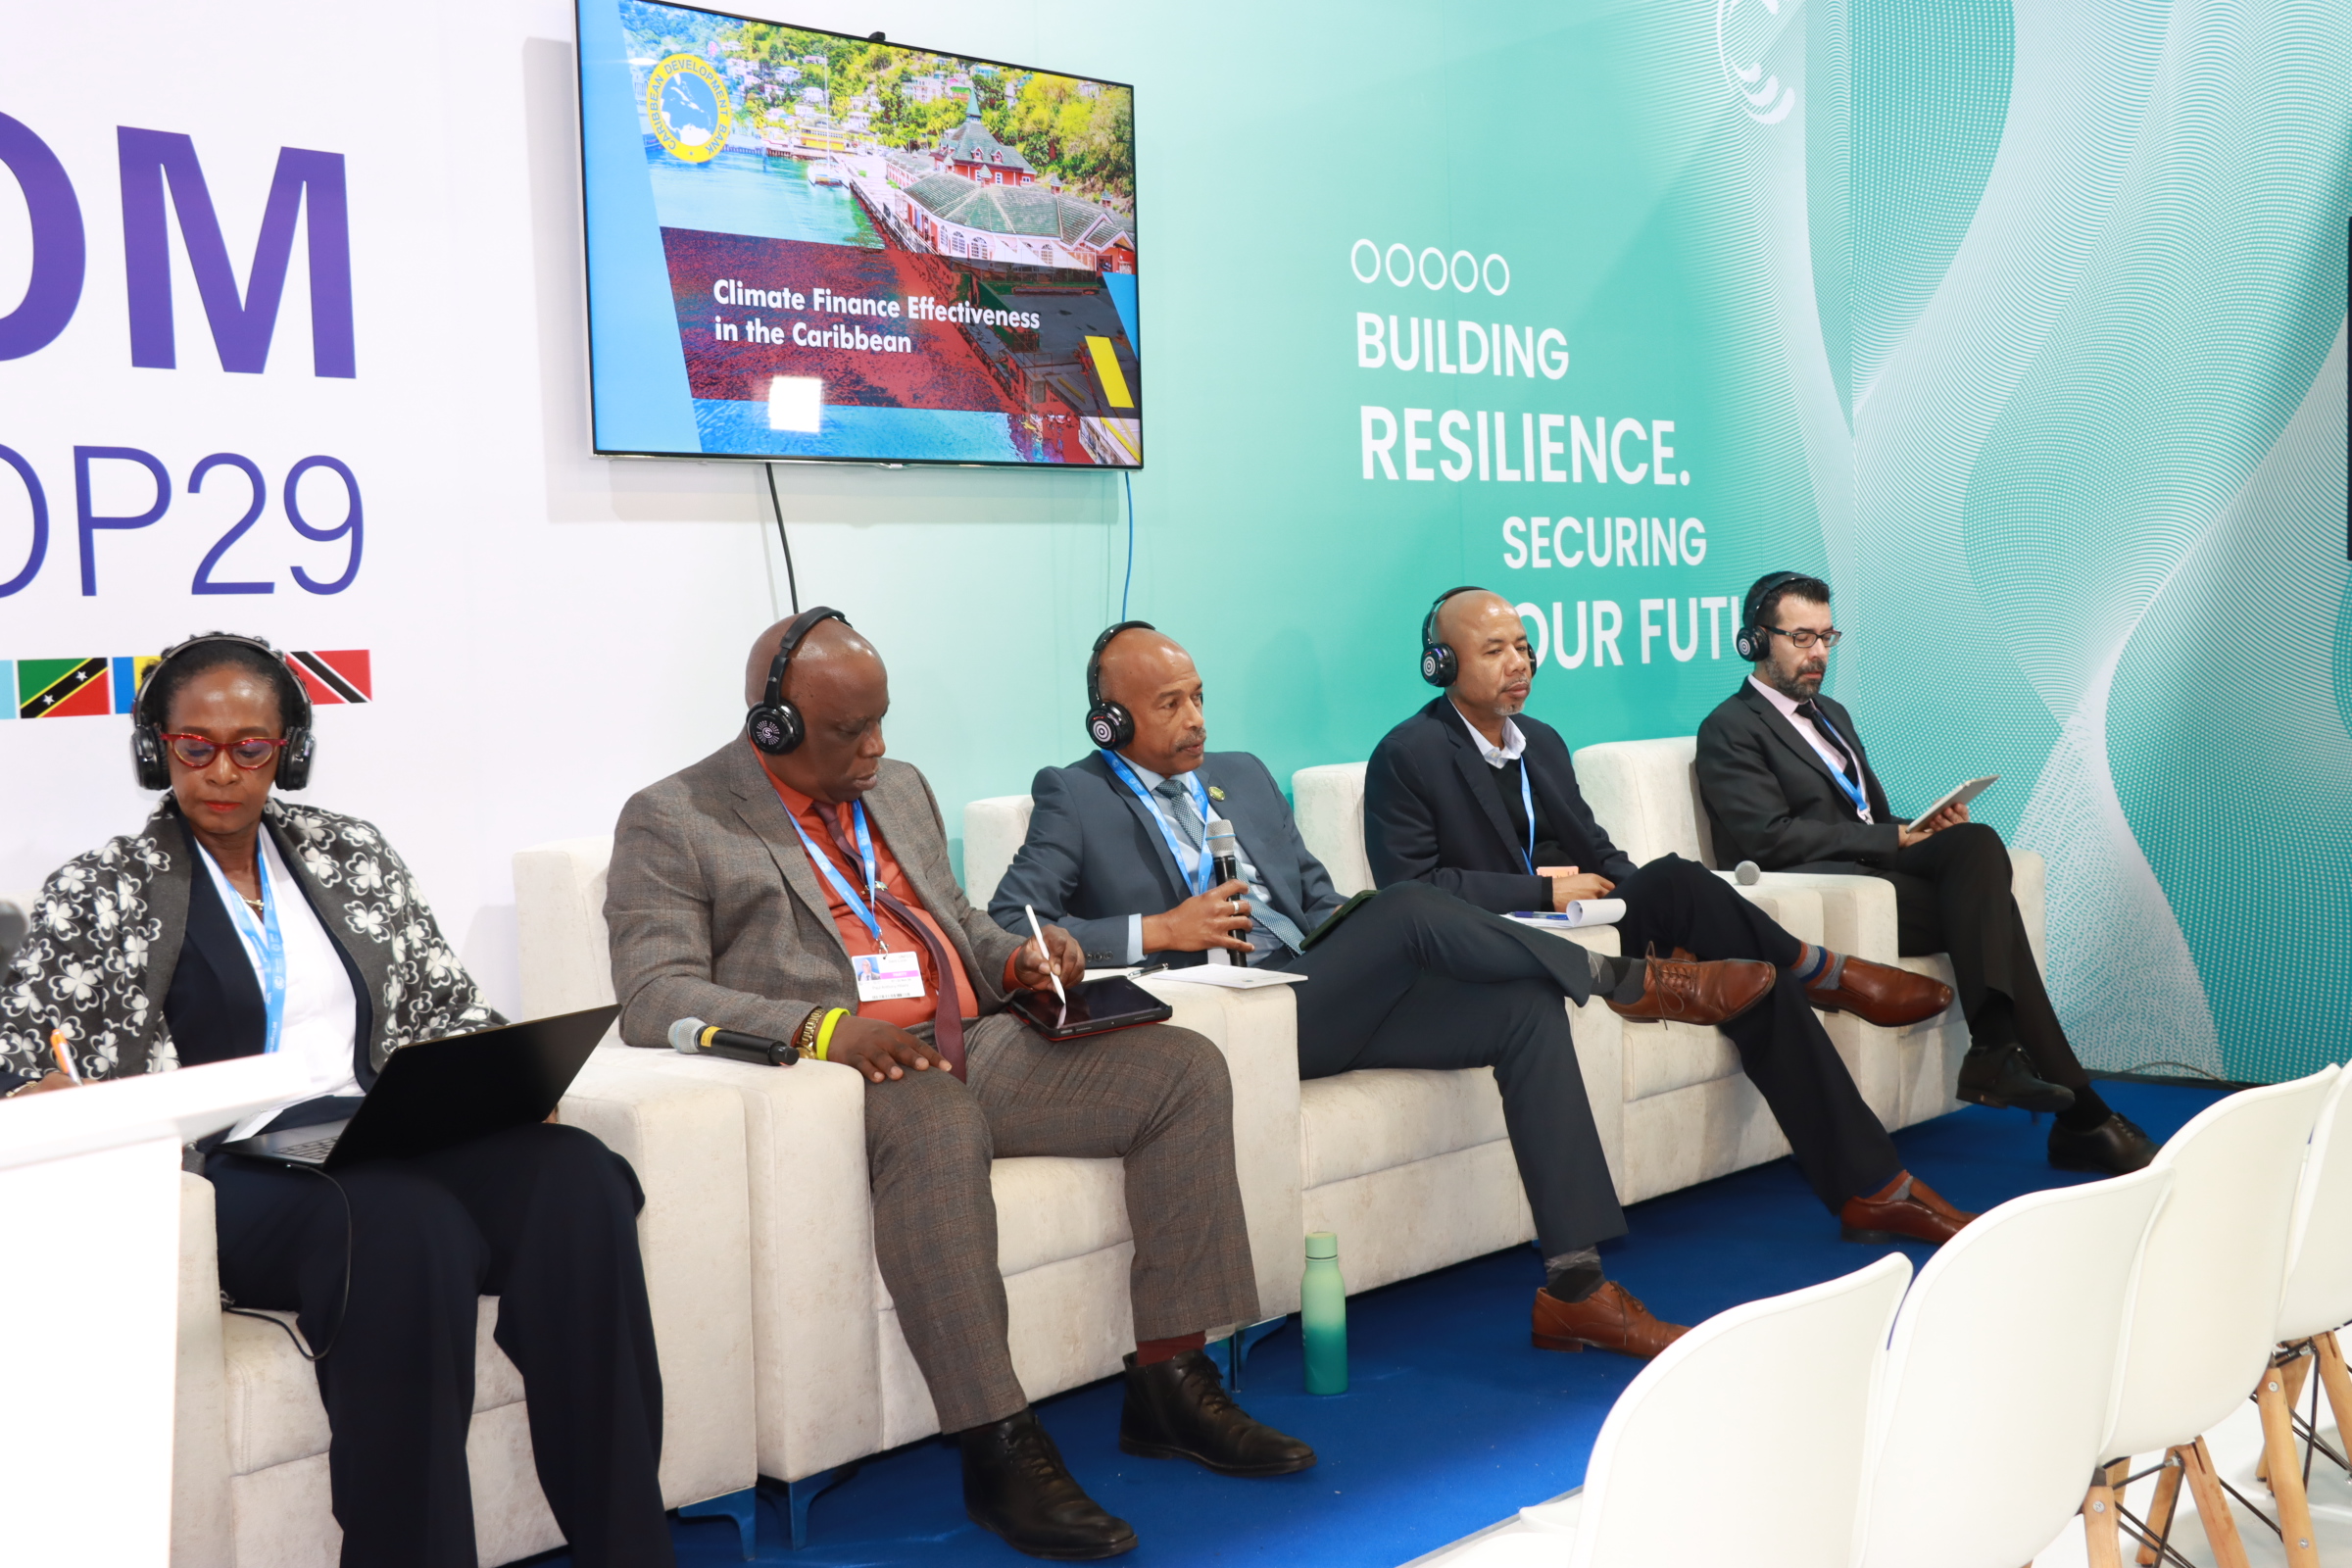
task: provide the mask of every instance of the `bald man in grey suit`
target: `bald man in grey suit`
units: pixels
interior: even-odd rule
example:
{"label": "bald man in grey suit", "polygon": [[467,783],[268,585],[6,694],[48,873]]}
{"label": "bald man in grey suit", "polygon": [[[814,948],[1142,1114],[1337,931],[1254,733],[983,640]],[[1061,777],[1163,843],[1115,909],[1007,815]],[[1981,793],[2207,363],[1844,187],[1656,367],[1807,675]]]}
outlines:
{"label": "bald man in grey suit", "polygon": [[820,1057],[863,1073],[876,1258],[946,1431],[959,1434],[967,1513],[1021,1551],[1066,1560],[1114,1556],[1138,1544],[1132,1529],[1098,1506],[1073,1480],[1022,1393],[1009,1359],[990,1165],[993,1155],[1120,1156],[1135,1250],[1131,1286],[1138,1348],[1129,1358],[1119,1445],[1132,1454],[1191,1458],[1219,1473],[1263,1477],[1312,1466],[1311,1448],[1250,1418],[1228,1396],[1202,1349],[1203,1332],[1260,1316],[1232,1148],[1231,1087],[1220,1052],[1195,1032],[1160,1024],[1121,1032],[1113,1043],[1051,1046],[1004,1006],[1013,990],[1080,982],[1085,960],[1068,933],[1048,927],[1045,947],[1002,930],[966,902],[952,873],[939,808],[920,772],[883,756],[888,681],[880,656],[835,611],[813,610],[760,635],[746,669],[747,728],[709,758],[632,797],[618,820],[606,910],[624,1041],[663,1049],[671,1021],[687,1016],[776,1039],[825,1043]]}

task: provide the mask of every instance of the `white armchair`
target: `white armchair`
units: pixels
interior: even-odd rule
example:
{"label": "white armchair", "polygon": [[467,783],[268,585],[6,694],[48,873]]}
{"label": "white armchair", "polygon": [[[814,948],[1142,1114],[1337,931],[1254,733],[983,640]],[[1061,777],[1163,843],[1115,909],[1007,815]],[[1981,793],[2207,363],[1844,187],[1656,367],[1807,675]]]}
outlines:
{"label": "white armchair", "polygon": [[[796,1544],[805,1540],[807,1505],[837,1466],[940,1430],[874,1260],[860,1081],[849,1068],[811,1061],[781,1070],[612,1046],[598,1052],[640,1074],[724,1086],[739,1098],[748,1156],[751,1288],[759,1473],[788,1482]],[[1128,1277],[1132,1253],[1119,1161],[1054,1157],[999,1158],[992,1170],[1014,1369],[1033,1400],[1114,1373],[1133,1343]],[[1234,1086],[1236,1157],[1262,1303],[1268,1314],[1296,1309],[1299,1288],[1298,1099],[1288,991],[1233,993],[1167,984],[1174,1023],[1197,1030],[1224,1051]],[[551,843],[517,853],[514,863],[525,1007],[560,1011],[612,1000],[603,901],[612,841],[607,837]],[[815,1342],[801,1327],[821,1314],[835,1329]]]}
{"label": "white armchair", "polygon": [[[1492,1072],[1367,1069],[1298,1085],[1298,1176],[1301,1225],[1340,1235],[1343,1271],[1351,1291],[1367,1290],[1534,1239],[1534,1229]],[[1667,1025],[1625,1026],[1605,1005],[1569,1009],[1571,1028],[1600,1138],[1621,1201],[1633,1201],[1785,1153],[1777,1125],[1740,1072],[1737,1054],[1717,1031]],[[1304,769],[1293,779],[1301,835],[1344,894],[1372,885],[1362,846],[1362,763]],[[968,896],[985,903],[1026,833],[1031,800],[1016,796],[974,801],[964,810]],[[1688,1089],[1685,1097],[1637,1105],[1624,1087],[1631,1071],[1648,1096]],[[1605,953],[1617,952],[1614,929],[1596,929],[1569,937]],[[1283,1042],[1295,1073],[1295,1034]],[[1627,1054],[1629,1038],[1640,1047],[1638,1060]],[[1706,1134],[1690,1136],[1693,1116]]]}
{"label": "white armchair", "polygon": [[[1632,1202],[1767,1161],[1788,1152],[1769,1107],[1741,1070],[1737,1049],[1719,1031],[1675,1024],[1626,1024],[1597,1004],[1571,1009],[1572,1031],[1621,1202]],[[1363,834],[1363,762],[1301,768],[1292,780],[1301,836],[1343,892],[1373,885]],[[1807,888],[1741,889],[1790,930],[1807,941],[1824,941],[1822,900]],[[1480,1124],[1516,1196],[1518,1180],[1509,1164],[1499,1100],[1489,1074],[1481,1073]],[[1337,1109],[1352,1074],[1306,1086],[1303,1095],[1310,1149],[1316,1143],[1317,1107],[1327,1094]],[[1315,1176],[1336,1167],[1310,1158],[1306,1200],[1310,1219],[1347,1191],[1339,1187],[1321,1199]],[[1605,927],[1574,935],[1602,952],[1617,953],[1617,931]],[[1385,1203],[1382,1217],[1366,1214],[1375,1236],[1400,1222],[1399,1203]],[[1864,1067],[1851,1041],[1834,1037],[1850,1069]],[[1478,1204],[1492,1198],[1472,1182]]]}
{"label": "white armchair", "polygon": [[[672,1508],[746,1491],[755,1485],[747,1193],[741,1102],[718,1086],[654,1078],[591,1061],[561,1105],[562,1120],[591,1132],[631,1162],[647,1198],[638,1227],[663,1384],[662,1498]],[[173,1568],[334,1568],[342,1542],[329,1502],[327,1421],[313,1370],[277,1327],[220,1311],[212,1187],[191,1173],[183,1176],[172,1554]],[[475,1406],[467,1445],[479,1558],[486,1565],[507,1563],[564,1544],[535,1478],[520,1374],[491,1337],[499,1302],[484,1297],[477,1327]]]}
{"label": "white armchair", "polygon": [[[1695,738],[1687,736],[1597,744],[1577,750],[1572,759],[1587,800],[1613,839],[1639,862],[1674,852],[1712,867],[1717,864],[1694,768]],[[1939,1017],[1898,1030],[1881,1030],[1847,1014],[1826,1015],[1825,1024],[1855,1073],[1866,1100],[1890,1128],[1911,1124],[1958,1107],[1952,1092],[1968,1042],[1967,1024],[1956,1004]],[[1766,872],[1755,890],[1805,889],[1821,897],[1825,945],[1850,955],[1956,983],[1947,956],[1900,956],[1892,887],[1874,877]],[[2044,860],[2034,852],[2012,850],[2013,886],[2037,961],[2044,956]]]}

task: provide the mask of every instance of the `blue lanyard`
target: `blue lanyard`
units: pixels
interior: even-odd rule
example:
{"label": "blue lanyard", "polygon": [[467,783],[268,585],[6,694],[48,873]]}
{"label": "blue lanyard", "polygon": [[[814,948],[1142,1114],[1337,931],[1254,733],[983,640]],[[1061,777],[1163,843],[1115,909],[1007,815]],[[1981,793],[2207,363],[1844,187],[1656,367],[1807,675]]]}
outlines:
{"label": "blue lanyard", "polygon": [[265,1054],[279,1051],[286,1005],[287,976],[284,942],[278,916],[279,898],[272,895],[268,855],[263,845],[256,842],[256,879],[263,892],[265,915],[259,923],[209,854],[204,852],[220,888],[227,890],[229,913],[250,958],[256,962],[264,988],[267,1019]]}
{"label": "blue lanyard", "polygon": [[[1846,795],[1860,815],[1866,815],[1870,809],[1865,790],[1845,775],[1842,767],[1833,765],[1830,770],[1834,780]],[[1824,715],[1808,720],[1850,760],[1854,760],[1858,772],[1859,763],[1832,723]]]}
{"label": "blue lanyard", "polygon": [[[866,927],[882,953],[890,951],[880,923],[872,909],[835,866],[830,857],[820,852],[788,805],[787,813],[811,861]],[[874,898],[877,881],[876,859],[861,800],[853,806],[856,838],[860,854],[868,898]]]}
{"label": "blue lanyard", "polygon": [[1527,825],[1527,844],[1522,853],[1529,874],[1535,874],[1533,851],[1536,843],[1532,797],[1527,766],[1523,756],[1520,760],[1520,781],[1524,814]]}
{"label": "blue lanyard", "polygon": [[[1137,796],[1167,843],[1176,865],[1185,877],[1188,889],[1196,896],[1209,891],[1212,865],[1204,845],[1200,851],[1193,851],[1179,838],[1161,810],[1158,800],[1116,754],[1106,750],[1102,753],[1107,763]],[[1186,776],[1186,781],[1202,821],[1204,835],[1209,816],[1205,795],[1197,772]]]}

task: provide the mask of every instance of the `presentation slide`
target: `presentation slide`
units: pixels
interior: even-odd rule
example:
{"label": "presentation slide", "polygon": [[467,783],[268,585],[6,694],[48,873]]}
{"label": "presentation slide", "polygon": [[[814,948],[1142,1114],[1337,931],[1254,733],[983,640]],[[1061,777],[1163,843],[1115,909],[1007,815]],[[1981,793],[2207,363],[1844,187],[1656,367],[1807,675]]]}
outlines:
{"label": "presentation slide", "polygon": [[1132,88],[1117,84],[643,0],[580,0],[582,127],[596,450],[613,454],[1142,466],[1143,453]]}

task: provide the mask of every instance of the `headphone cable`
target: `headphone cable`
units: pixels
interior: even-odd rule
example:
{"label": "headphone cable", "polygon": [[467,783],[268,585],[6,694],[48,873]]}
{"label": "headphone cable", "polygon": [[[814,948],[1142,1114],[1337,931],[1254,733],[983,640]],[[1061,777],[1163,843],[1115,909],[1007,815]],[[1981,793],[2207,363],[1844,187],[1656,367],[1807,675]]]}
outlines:
{"label": "headphone cable", "polygon": [[1124,620],[1129,617],[1129,590],[1131,586],[1135,548],[1135,522],[1132,492],[1132,470],[1122,470],[1126,502],[1127,538],[1125,571],[1123,582],[1119,619]]}
{"label": "headphone cable", "polygon": [[285,1320],[270,1313],[238,1306],[224,1289],[219,1293],[222,1311],[270,1323],[284,1332],[305,1361],[316,1363],[325,1358],[337,1341],[348,1309],[355,1237],[353,1213],[348,1194],[331,1174],[317,1166],[292,1166],[287,1168],[307,1170],[328,1182],[342,1200],[346,1223],[346,1248],[341,1298],[335,1319],[323,1346],[314,1353],[306,1348],[302,1339]]}
{"label": "headphone cable", "polygon": [[800,612],[797,589],[797,578],[781,507],[772,463],[763,463],[783,557],[787,572],[788,590],[792,612],[796,616]]}

